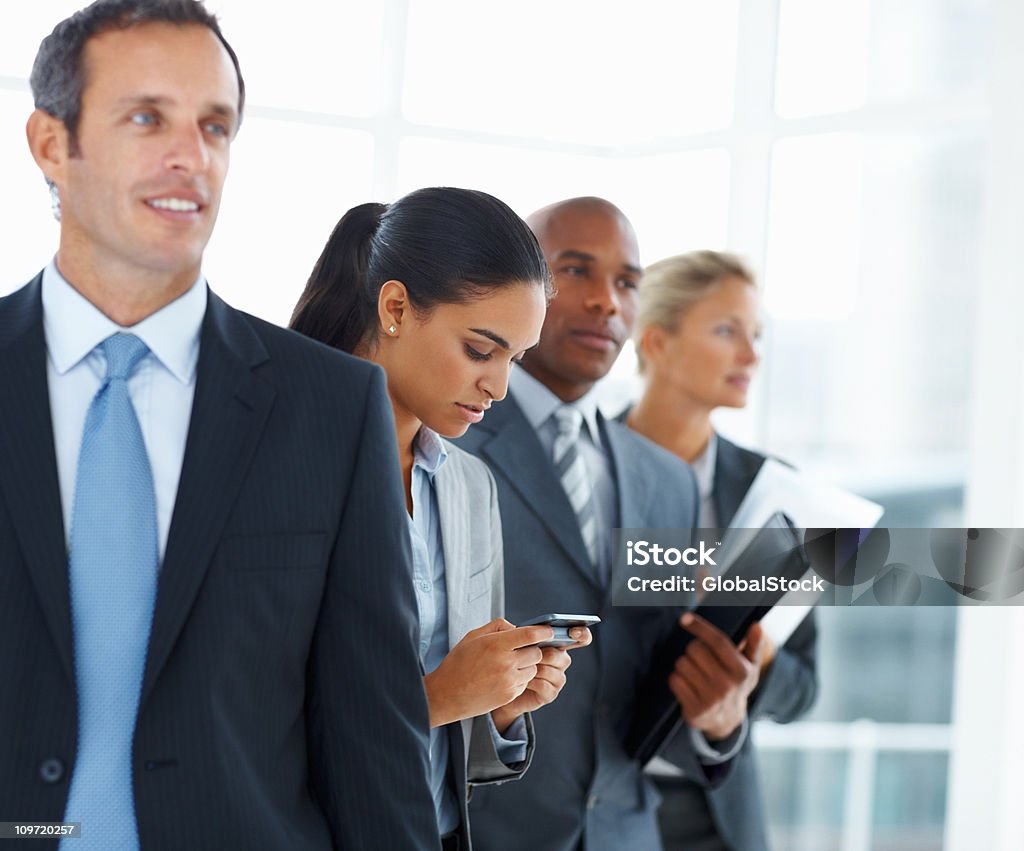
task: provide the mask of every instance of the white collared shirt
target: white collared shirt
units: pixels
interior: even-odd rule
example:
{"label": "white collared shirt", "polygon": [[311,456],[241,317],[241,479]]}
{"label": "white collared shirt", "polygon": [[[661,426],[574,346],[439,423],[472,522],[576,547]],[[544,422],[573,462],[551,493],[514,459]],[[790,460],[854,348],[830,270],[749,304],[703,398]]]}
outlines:
{"label": "white collared shirt", "polygon": [[185,294],[130,328],[121,327],[95,307],[63,278],[53,261],[43,272],[42,285],[43,321],[47,352],[47,379],[66,540],[69,547],[79,451],[87,412],[107,370],[104,354],[97,347],[104,339],[120,331],[137,335],[150,349],[128,380],[128,390],[137,415],[152,470],[155,493],[159,555],[162,563],[182,466],[194,394],[201,324],[207,307],[207,288],[201,276]]}

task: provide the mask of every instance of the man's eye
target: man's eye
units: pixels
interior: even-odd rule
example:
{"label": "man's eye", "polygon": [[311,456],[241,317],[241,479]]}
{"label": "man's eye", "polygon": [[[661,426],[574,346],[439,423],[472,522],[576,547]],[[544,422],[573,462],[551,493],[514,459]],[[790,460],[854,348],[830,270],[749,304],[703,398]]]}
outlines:
{"label": "man's eye", "polygon": [[211,135],[223,137],[230,137],[230,129],[226,124],[219,122],[210,122],[205,125],[205,131]]}
{"label": "man's eye", "polygon": [[629,278],[621,278],[618,283],[619,287],[623,289],[637,289],[639,284],[636,280]]}
{"label": "man's eye", "polygon": [[150,126],[156,123],[156,118],[152,113],[146,112],[139,112],[131,114],[130,121],[134,124],[140,126]]}
{"label": "man's eye", "polygon": [[724,325],[715,328],[715,334],[721,336],[732,336],[735,330],[730,326]]}
{"label": "man's eye", "polygon": [[575,277],[581,277],[586,275],[586,268],[579,266],[564,266],[559,271],[560,273]]}
{"label": "man's eye", "polygon": [[472,360],[479,361],[488,361],[492,355],[483,353],[466,344],[465,349],[466,353]]}

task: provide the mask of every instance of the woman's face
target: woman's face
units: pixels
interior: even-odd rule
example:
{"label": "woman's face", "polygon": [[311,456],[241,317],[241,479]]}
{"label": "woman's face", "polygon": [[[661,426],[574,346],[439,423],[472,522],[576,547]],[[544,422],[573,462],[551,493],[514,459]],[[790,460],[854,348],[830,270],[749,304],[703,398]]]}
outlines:
{"label": "woman's face", "polygon": [[543,287],[538,283],[505,285],[481,297],[457,304],[439,304],[422,319],[406,309],[394,336],[382,335],[379,361],[388,373],[388,383],[397,416],[410,415],[444,437],[459,437],[472,424],[481,420],[492,402],[502,399],[506,394],[510,371],[526,350],[537,344],[546,311],[546,299]]}
{"label": "woman's face", "polygon": [[675,330],[671,331],[655,326],[649,329],[644,351],[651,382],[656,389],[682,396],[687,402],[710,410],[720,406],[740,408],[746,405],[748,388],[759,361],[757,346],[761,331],[758,293],[753,285],[739,277],[726,277],[712,287],[706,295],[686,309],[677,320]]}

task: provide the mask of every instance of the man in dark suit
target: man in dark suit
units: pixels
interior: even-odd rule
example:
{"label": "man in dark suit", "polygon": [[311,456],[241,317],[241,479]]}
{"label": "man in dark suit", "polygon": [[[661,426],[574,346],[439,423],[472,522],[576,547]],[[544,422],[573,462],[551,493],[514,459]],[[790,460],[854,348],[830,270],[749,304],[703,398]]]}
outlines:
{"label": "man in dark suit", "polygon": [[[514,785],[473,791],[471,824],[475,846],[484,851],[658,849],[657,794],[621,745],[635,705],[637,689],[654,650],[678,626],[676,610],[611,606],[610,535],[612,527],[696,527],[697,493],[693,475],[685,463],[598,413],[591,389],[610,369],[633,325],[640,268],[635,234],[620,210],[602,199],[580,198],[547,207],[529,219],[552,270],[558,292],[549,307],[538,347],[530,351],[511,379],[509,396],[459,443],[488,462],[498,484],[505,547],[507,614],[514,623],[547,612],[599,613],[603,621],[594,631],[593,652],[579,657],[558,702],[534,714],[538,746],[530,773]],[[746,735],[746,701],[757,680],[758,627],[753,627],[743,653],[708,623],[696,619],[687,627],[697,636],[669,679],[687,724],[665,747],[662,754],[699,783],[719,781]]]}
{"label": "man in dark suit", "polygon": [[103,0],[63,22],[41,46],[31,78],[37,108],[28,121],[29,146],[59,204],[60,242],[55,260],[30,284],[0,302],[0,676],[0,822],[80,822],[82,838],[62,840],[71,849],[426,849],[439,847],[427,769],[427,714],[413,633],[414,601],[392,417],[380,370],[231,309],[208,290],[199,266],[215,220],[230,147],[241,117],[244,91],[236,59],[211,15],[192,0]]}

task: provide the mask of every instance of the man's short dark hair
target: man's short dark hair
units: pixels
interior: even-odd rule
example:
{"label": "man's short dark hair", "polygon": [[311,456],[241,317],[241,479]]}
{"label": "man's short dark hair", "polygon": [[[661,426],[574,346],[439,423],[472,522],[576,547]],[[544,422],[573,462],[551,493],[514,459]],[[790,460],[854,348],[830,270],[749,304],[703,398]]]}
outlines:
{"label": "man's short dark hair", "polygon": [[236,54],[221,32],[217,19],[197,0],[98,0],[59,23],[40,45],[30,77],[35,106],[63,122],[68,131],[71,154],[77,153],[77,134],[85,76],[82,57],[85,46],[89,39],[104,32],[125,29],[147,23],[167,23],[180,26],[194,24],[205,26],[214,33],[229,55],[237,74],[239,94],[238,113],[240,123],[245,97],[245,88]]}

